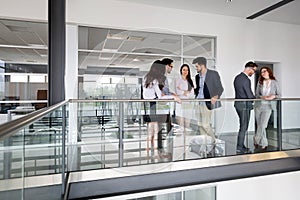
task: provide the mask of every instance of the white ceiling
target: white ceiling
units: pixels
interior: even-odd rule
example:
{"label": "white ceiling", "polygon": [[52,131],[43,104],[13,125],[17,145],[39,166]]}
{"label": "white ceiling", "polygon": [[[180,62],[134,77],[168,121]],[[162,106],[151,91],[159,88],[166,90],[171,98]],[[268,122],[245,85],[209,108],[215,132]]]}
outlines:
{"label": "white ceiling", "polygon": [[[118,0],[121,1],[125,1],[134,3],[143,4],[154,6],[172,8],[192,11],[199,12],[208,13],[245,18],[264,9],[277,3],[282,0],[232,0],[230,3],[225,0]],[[289,3],[268,13],[257,18],[257,20],[262,20],[293,24],[300,25],[300,0],[296,0]]]}
{"label": "white ceiling", "polygon": [[0,20],[0,60],[7,62],[20,63],[43,64],[47,63],[48,27],[47,23],[39,23],[23,21],[7,20]]}

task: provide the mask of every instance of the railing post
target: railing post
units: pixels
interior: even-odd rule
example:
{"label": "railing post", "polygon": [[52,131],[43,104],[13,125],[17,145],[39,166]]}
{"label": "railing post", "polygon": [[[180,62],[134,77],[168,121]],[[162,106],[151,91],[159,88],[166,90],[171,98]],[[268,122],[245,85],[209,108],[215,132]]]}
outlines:
{"label": "railing post", "polygon": [[277,139],[278,143],[278,150],[281,151],[282,149],[282,102],[281,100],[277,100],[277,135],[278,141]]}
{"label": "railing post", "polygon": [[62,195],[64,195],[65,191],[65,176],[66,178],[65,173],[66,173],[65,166],[66,161],[65,163],[66,154],[65,156],[66,150],[65,152],[66,144],[66,133],[65,135],[66,131],[66,105],[63,105],[62,108]]}
{"label": "railing post", "polygon": [[[12,156],[12,150],[10,150],[11,144],[12,146],[12,141],[11,137],[9,137],[4,139],[4,144],[3,142],[4,149],[3,166],[3,179],[10,179],[11,177],[11,172]],[[23,157],[25,156],[24,154]],[[24,143],[24,140],[23,141]]]}
{"label": "railing post", "polygon": [[119,102],[119,167],[122,167],[123,165],[123,150],[124,146],[123,144],[124,128],[124,102]]}

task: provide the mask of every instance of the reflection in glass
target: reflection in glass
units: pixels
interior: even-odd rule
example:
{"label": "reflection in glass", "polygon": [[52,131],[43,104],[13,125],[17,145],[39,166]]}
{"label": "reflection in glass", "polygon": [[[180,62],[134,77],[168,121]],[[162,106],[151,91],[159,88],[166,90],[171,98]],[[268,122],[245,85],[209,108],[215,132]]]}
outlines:
{"label": "reflection in glass", "polygon": [[[184,59],[192,59],[198,56],[204,56],[213,62],[215,58],[215,38],[211,37],[191,36],[183,36],[179,34],[170,34],[140,31],[131,31],[116,29],[112,29],[85,27],[79,27],[79,46],[78,59],[79,89],[79,99],[85,99],[132,98],[140,98],[141,96],[135,94],[140,93],[141,81],[129,82],[125,79],[132,78],[142,79],[149,69],[151,65],[155,60],[159,60],[167,57],[174,60],[172,73],[167,75],[171,88],[174,92],[174,79],[179,76],[179,70]],[[108,77],[112,78],[108,81],[100,81]],[[121,77],[126,80],[120,79],[120,81],[112,81]],[[101,83],[112,84],[112,87],[103,84]],[[114,92],[113,88],[118,88]],[[184,42],[182,45],[182,37]]]}
{"label": "reflection in glass", "polygon": [[[1,28],[0,29],[1,34],[0,51],[1,56],[0,65],[0,80],[1,84],[0,89],[0,100],[5,99],[5,97],[10,97],[14,96],[19,98],[19,100],[37,100],[37,90],[42,89],[47,89],[47,83],[45,77],[47,74],[48,52],[47,48],[48,44],[48,27],[47,23],[24,21],[0,19]],[[44,76],[44,78],[34,79],[33,81],[31,75],[39,75]],[[1,110],[2,114],[5,111]],[[29,73],[30,77],[28,77]]]}

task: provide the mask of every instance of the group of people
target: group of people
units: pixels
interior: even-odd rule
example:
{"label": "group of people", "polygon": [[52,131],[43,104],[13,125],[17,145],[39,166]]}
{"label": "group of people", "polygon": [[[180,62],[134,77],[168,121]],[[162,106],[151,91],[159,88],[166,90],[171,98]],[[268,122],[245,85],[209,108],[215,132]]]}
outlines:
{"label": "group of people", "polygon": [[[173,60],[168,58],[157,60],[153,62],[149,71],[144,77],[143,86],[143,99],[174,99],[177,103],[179,110],[187,110],[189,106],[180,100],[193,98],[205,100],[199,102],[199,106],[195,107],[198,117],[198,123],[201,135],[209,135],[214,143],[216,138],[211,125],[211,120],[212,110],[221,107],[221,102],[218,100],[224,91],[218,71],[207,69],[207,59],[204,57],[196,57],[193,61],[197,73],[195,77],[195,86],[192,80],[190,68],[188,64],[183,64],[180,69],[180,77],[175,79],[175,92],[171,92],[166,75],[171,73],[173,66]],[[251,91],[251,82],[249,78],[257,71],[257,64],[251,61],[245,64],[245,69],[234,78],[235,99],[252,99],[259,98],[264,101],[257,101],[254,106],[256,110],[255,114],[257,123],[257,130],[253,138],[255,148],[261,147],[262,151],[268,147],[268,141],[266,135],[266,129],[272,110],[277,104],[268,100],[272,100],[280,96],[279,86],[270,68],[266,67],[261,67],[255,94]],[[234,106],[239,118],[239,128],[236,151],[238,154],[249,153],[249,149],[245,145],[245,135],[248,129],[250,118],[250,114],[253,107],[253,101],[242,100],[240,101],[236,100]],[[151,141],[151,146],[154,147],[154,135],[160,132],[160,128],[157,122],[148,122],[148,141]],[[150,114],[156,114],[156,101],[150,102]],[[188,122],[182,113],[179,119],[179,125],[188,125]],[[158,149],[162,149],[162,142],[158,134]],[[146,149],[149,149],[148,144]]]}

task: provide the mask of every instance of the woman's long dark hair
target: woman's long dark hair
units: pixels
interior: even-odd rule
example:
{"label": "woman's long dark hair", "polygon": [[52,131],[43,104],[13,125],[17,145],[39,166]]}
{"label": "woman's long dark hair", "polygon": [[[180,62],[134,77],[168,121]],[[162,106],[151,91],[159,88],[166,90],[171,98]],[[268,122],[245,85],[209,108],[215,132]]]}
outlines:
{"label": "woman's long dark hair", "polygon": [[147,88],[152,84],[154,80],[156,80],[158,81],[160,90],[164,87],[166,78],[165,73],[165,67],[160,60],[156,60],[151,66],[150,71],[146,74],[145,79],[145,85],[143,85]]}
{"label": "woman's long dark hair", "polygon": [[182,71],[183,67],[187,67],[188,69],[188,73],[186,79],[187,77],[188,85],[188,91],[191,91],[194,87],[193,80],[192,82],[191,76],[190,69],[189,65],[185,64],[183,64],[180,69],[180,73],[182,76]]}
{"label": "woman's long dark hair", "polygon": [[272,70],[268,67],[262,67],[259,72],[259,79],[258,80],[260,84],[263,84],[264,79],[265,80],[263,76],[262,77],[261,72],[264,68],[265,69],[267,70],[269,74],[269,78],[272,80],[276,80],[275,76],[273,74]]}

